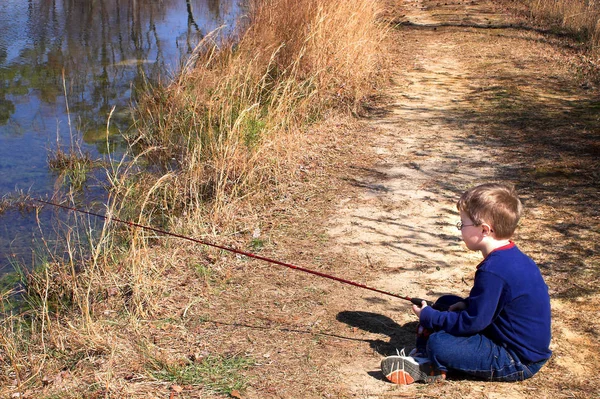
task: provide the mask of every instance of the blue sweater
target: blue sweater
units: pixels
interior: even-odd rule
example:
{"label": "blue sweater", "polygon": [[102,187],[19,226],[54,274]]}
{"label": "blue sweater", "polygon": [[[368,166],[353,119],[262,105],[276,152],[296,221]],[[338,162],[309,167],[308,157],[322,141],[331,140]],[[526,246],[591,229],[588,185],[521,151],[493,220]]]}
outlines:
{"label": "blue sweater", "polygon": [[551,354],[549,347],[551,335],[551,314],[548,288],[536,264],[511,243],[492,252],[480,263],[475,274],[474,285],[466,302],[468,308],[459,312],[438,311],[426,306],[421,313],[420,322],[424,327],[434,330],[443,330],[455,336],[467,336],[481,333],[500,345],[504,346],[516,354],[523,363],[536,362],[549,358]]}

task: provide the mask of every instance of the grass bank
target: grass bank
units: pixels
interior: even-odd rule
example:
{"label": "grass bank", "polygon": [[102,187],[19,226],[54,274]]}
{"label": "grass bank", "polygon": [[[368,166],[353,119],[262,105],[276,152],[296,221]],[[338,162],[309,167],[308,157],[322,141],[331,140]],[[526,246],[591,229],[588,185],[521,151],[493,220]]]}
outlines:
{"label": "grass bank", "polygon": [[[381,50],[382,30],[375,24],[378,4],[366,1],[351,2],[279,0],[251,3],[247,31],[232,44],[215,44],[210,36],[199,46],[177,82],[167,87],[153,88],[141,100],[134,140],[165,173],[144,192],[152,192],[148,199],[153,206],[160,205],[162,213],[180,215],[185,213],[192,226],[210,214],[217,218],[231,219],[228,208],[239,210],[240,202],[247,202],[249,196],[263,193],[266,185],[274,188],[289,169],[286,164],[299,149],[303,127],[323,119],[332,109],[352,113],[360,113],[362,103],[377,84],[377,70],[381,64]],[[211,209],[208,213],[203,210],[208,203]]]}
{"label": "grass bank", "polygon": [[[127,157],[107,168],[109,199],[105,209],[108,214],[198,237],[208,235],[217,242],[235,242],[253,232],[252,246],[261,247],[264,228],[255,222],[286,195],[285,190],[297,177],[298,163],[315,124],[334,114],[360,114],[362,106],[380,82],[385,53],[386,25],[378,22],[382,4],[371,0],[269,0],[250,2],[246,24],[232,43],[218,42],[216,34],[205,37],[176,81],[166,86],[148,87],[138,103],[135,128],[127,134],[131,150]],[[59,226],[67,251],[58,255],[47,242],[34,271],[21,273],[19,290],[20,304],[16,309],[10,301],[14,293],[3,293],[4,314],[0,327],[0,397],[69,398],[132,397],[172,397],[183,390],[201,392],[201,396],[229,394],[236,397],[245,387],[244,371],[257,362],[251,355],[234,351],[216,352],[196,351],[184,321],[192,304],[209,301],[203,292],[222,292],[229,282],[228,260],[215,250],[205,252],[137,230],[111,224],[92,229],[87,219],[73,215]],[[193,299],[177,296],[182,286],[192,287]]]}

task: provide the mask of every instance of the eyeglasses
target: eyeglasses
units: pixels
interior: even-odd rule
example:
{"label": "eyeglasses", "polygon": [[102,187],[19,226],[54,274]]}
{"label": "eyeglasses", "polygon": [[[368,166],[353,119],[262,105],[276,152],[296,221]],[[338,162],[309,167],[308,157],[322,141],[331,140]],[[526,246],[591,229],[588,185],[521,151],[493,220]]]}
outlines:
{"label": "eyeglasses", "polygon": [[456,226],[458,230],[462,230],[463,227],[473,226],[477,226],[474,224],[465,224],[461,221],[460,221],[456,223]]}

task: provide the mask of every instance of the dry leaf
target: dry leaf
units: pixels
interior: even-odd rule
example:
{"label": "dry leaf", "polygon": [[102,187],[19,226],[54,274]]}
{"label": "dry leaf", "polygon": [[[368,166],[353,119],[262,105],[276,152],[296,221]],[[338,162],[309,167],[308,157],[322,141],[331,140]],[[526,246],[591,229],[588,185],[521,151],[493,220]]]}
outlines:
{"label": "dry leaf", "polygon": [[179,393],[183,391],[183,388],[181,386],[177,385],[173,385],[169,388],[174,392]]}
{"label": "dry leaf", "polygon": [[238,399],[243,399],[240,392],[237,390],[233,390],[230,392],[230,396]]}

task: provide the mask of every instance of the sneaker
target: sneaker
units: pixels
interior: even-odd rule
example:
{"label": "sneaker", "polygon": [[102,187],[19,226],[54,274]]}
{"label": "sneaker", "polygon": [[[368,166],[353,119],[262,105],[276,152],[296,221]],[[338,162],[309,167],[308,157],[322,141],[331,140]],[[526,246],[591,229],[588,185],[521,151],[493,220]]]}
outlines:
{"label": "sneaker", "polygon": [[381,363],[381,370],[386,379],[396,384],[407,385],[417,381],[422,381],[428,383],[444,380],[447,377],[445,371],[438,370],[434,368],[429,359],[416,357],[397,355],[384,358]]}

